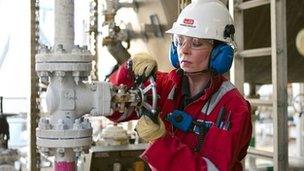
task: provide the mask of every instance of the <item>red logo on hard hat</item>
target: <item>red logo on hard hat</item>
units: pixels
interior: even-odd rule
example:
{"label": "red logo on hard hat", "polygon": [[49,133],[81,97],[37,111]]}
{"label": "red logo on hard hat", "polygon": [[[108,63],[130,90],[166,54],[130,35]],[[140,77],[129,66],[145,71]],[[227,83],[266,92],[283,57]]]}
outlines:
{"label": "red logo on hard hat", "polygon": [[183,21],[183,23],[189,25],[193,25],[194,24],[194,20],[192,19],[185,18]]}

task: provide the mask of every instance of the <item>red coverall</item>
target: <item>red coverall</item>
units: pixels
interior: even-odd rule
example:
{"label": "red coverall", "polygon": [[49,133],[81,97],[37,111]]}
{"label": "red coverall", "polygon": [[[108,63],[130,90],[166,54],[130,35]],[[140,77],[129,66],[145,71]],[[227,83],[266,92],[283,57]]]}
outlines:
{"label": "red coverall", "polygon": [[[165,73],[157,72],[156,77],[157,92],[160,97],[158,104],[160,110],[159,114],[165,123],[167,134],[163,137],[156,140],[147,148],[141,156],[150,166],[152,170],[163,171],[204,171],[208,170],[208,164],[204,158],[208,159],[221,171],[231,170],[234,171],[243,170],[240,161],[245,157],[251,136],[252,132],[250,105],[242,96],[237,89],[234,88],[225,93],[220,99],[210,114],[205,114],[202,108],[207,102],[210,97],[215,93],[226,79],[220,75],[216,75],[212,77],[209,87],[205,89],[203,95],[196,100],[185,106],[184,111],[189,114],[195,119],[205,120],[215,122],[218,114],[223,105],[227,111],[231,112],[230,119],[231,125],[231,129],[227,130],[220,129],[214,125],[209,130],[205,136],[203,145],[199,152],[194,152],[193,148],[197,145],[198,141],[197,134],[191,131],[186,133],[178,129],[174,129],[171,123],[163,118],[179,106],[182,100],[181,91],[181,77],[175,69],[169,73]],[[133,85],[132,80],[132,75],[124,63],[110,78],[110,82],[115,85],[124,84],[129,86]],[[109,119],[116,120],[122,115],[116,111]],[[126,117],[126,120],[136,119],[136,114],[134,113]],[[175,86],[174,98],[168,98],[170,93]]]}

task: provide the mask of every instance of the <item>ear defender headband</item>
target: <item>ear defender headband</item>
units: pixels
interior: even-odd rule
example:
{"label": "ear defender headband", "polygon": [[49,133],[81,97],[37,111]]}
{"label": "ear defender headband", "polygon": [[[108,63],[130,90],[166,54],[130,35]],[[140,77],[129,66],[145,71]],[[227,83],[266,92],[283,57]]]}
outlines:
{"label": "ear defender headband", "polygon": [[[229,70],[233,62],[234,50],[231,46],[226,43],[222,42],[217,42],[212,50],[210,58],[209,67],[209,69],[215,73],[219,74],[223,74]],[[177,48],[172,41],[169,50],[169,59],[173,67],[178,68],[180,68],[179,62],[179,58]],[[234,26],[232,25],[226,25],[224,33],[224,37],[226,38],[231,37],[229,38],[233,39],[233,35],[235,31]]]}

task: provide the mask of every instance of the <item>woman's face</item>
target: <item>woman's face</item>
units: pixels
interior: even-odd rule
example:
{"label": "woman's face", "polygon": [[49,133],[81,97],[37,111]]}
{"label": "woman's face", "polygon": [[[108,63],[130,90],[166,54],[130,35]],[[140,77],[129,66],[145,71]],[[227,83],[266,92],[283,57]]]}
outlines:
{"label": "woman's face", "polygon": [[179,59],[180,67],[186,72],[197,72],[208,69],[210,54],[212,50],[213,46],[213,42],[212,40],[196,38],[192,37],[182,36],[177,35],[174,39],[179,55]]}

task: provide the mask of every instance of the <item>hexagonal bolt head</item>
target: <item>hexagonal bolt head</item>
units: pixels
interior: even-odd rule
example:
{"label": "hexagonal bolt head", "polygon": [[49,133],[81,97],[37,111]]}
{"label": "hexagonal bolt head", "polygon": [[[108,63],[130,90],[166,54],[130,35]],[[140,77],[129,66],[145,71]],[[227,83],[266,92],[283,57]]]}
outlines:
{"label": "hexagonal bolt head", "polygon": [[57,122],[57,124],[55,126],[56,130],[65,130],[66,128],[66,126],[63,120],[61,119],[60,118]]}
{"label": "hexagonal bolt head", "polygon": [[50,154],[49,153],[49,148],[45,147],[40,147],[39,150],[40,152],[46,155]]}
{"label": "hexagonal bolt head", "polygon": [[39,77],[48,76],[49,76],[49,72],[45,71],[41,71],[37,72],[37,74]]}
{"label": "hexagonal bolt head", "polygon": [[42,130],[47,130],[51,128],[51,126],[49,120],[45,118],[40,118],[38,125],[38,128]]}
{"label": "hexagonal bolt head", "polygon": [[79,148],[73,148],[73,150],[75,153],[76,157],[82,156],[81,155],[82,151],[83,151],[82,147],[77,147]]}
{"label": "hexagonal bolt head", "polygon": [[55,74],[55,76],[62,77],[66,76],[65,75],[65,72],[63,71],[56,71]]}
{"label": "hexagonal bolt head", "polygon": [[41,82],[44,83],[48,83],[49,79],[49,73],[44,71],[40,71],[42,72],[37,72],[37,74],[39,77]]}
{"label": "hexagonal bolt head", "polygon": [[80,77],[78,76],[74,76],[74,81],[76,85],[79,85]]}
{"label": "hexagonal bolt head", "polygon": [[71,52],[73,53],[71,54],[76,54],[81,53],[82,50],[79,45],[75,45],[75,47],[74,45]]}
{"label": "hexagonal bolt head", "polygon": [[57,148],[56,151],[62,158],[65,154],[65,149],[63,148]]}
{"label": "hexagonal bolt head", "polygon": [[66,52],[65,49],[64,49],[62,44],[58,44],[55,49],[55,52],[58,53],[65,53]]}
{"label": "hexagonal bolt head", "polygon": [[90,85],[90,90],[92,91],[96,91],[97,89],[97,85],[93,83],[93,84]]}
{"label": "hexagonal bolt head", "polygon": [[79,130],[84,129],[82,127],[81,120],[80,119],[76,119],[73,125],[73,129],[75,130]]}
{"label": "hexagonal bolt head", "polygon": [[88,50],[88,46],[86,45],[85,44],[82,48],[82,50]]}
{"label": "hexagonal bolt head", "polygon": [[48,83],[49,81],[49,77],[47,76],[42,76],[41,78],[40,76],[40,81],[43,83]]}
{"label": "hexagonal bolt head", "polygon": [[45,45],[41,45],[40,47],[39,45],[39,53],[41,54],[45,54],[50,53],[50,52],[49,48]]}
{"label": "hexagonal bolt head", "polygon": [[90,147],[87,146],[83,148],[83,152],[86,154],[90,153],[89,152]]}
{"label": "hexagonal bolt head", "polygon": [[88,129],[92,128],[91,123],[88,118],[85,118],[83,123],[82,124],[84,128]]}
{"label": "hexagonal bolt head", "polygon": [[84,54],[91,54],[89,50],[88,51],[88,46],[84,45],[86,46],[83,46],[81,49],[83,50],[81,52]]}
{"label": "hexagonal bolt head", "polygon": [[96,109],[94,107],[90,112],[91,115],[96,116],[98,115],[98,113]]}

